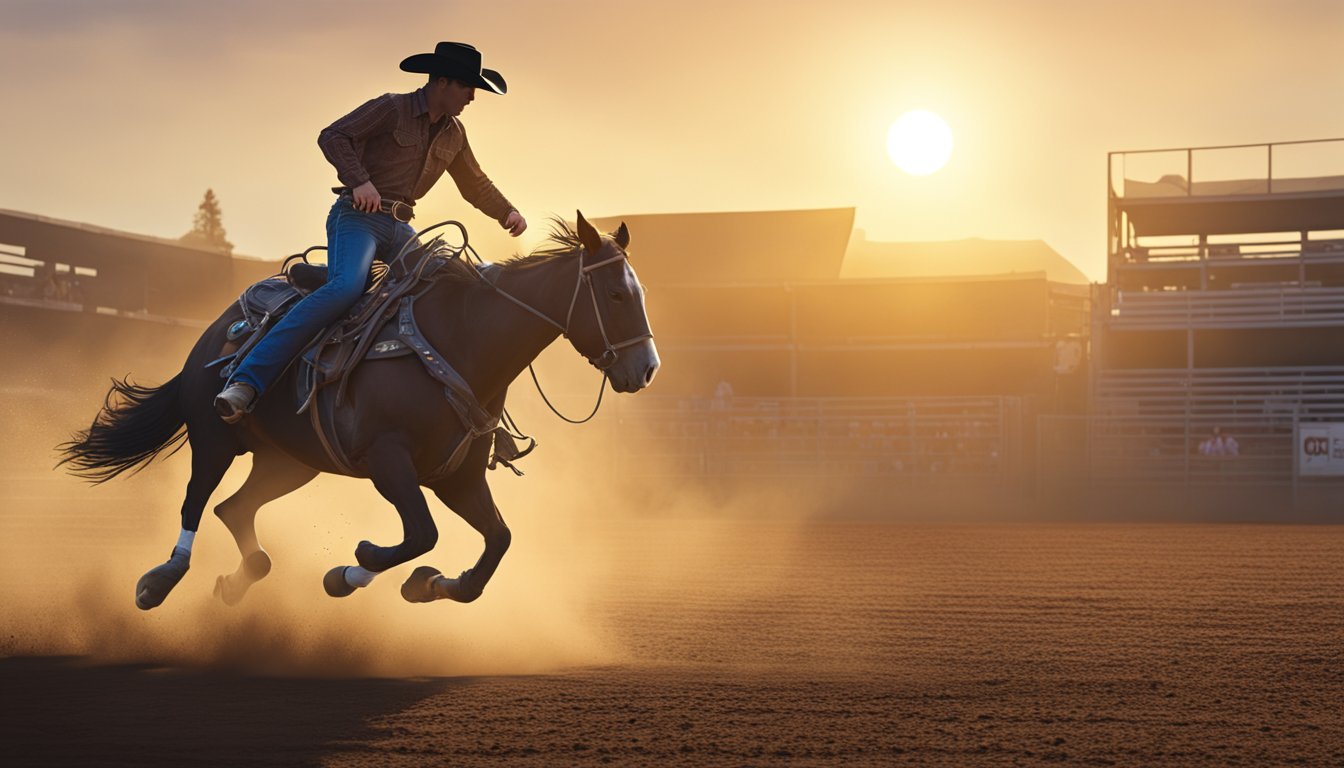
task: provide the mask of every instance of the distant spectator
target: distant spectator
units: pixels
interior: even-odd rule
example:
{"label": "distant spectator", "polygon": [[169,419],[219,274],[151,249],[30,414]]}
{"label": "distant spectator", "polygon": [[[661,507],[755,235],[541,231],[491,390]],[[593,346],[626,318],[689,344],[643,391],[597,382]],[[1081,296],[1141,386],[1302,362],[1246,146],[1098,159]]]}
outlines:
{"label": "distant spectator", "polygon": [[[733,389],[730,383],[726,379],[719,381],[710,400],[709,406],[711,413],[711,427],[713,434],[716,438],[723,438],[728,435],[731,415],[727,412],[730,406],[730,402],[733,397]],[[721,443],[715,442],[716,449],[721,449],[724,447]]]}
{"label": "distant spectator", "polygon": [[1215,427],[1210,436],[1200,443],[1198,450],[1200,455],[1216,457],[1227,456],[1239,456],[1239,444],[1233,437],[1221,434],[1221,428]]}
{"label": "distant spectator", "polygon": [[56,286],[56,300],[63,302],[67,302],[71,301],[71,286],[69,274],[59,274],[55,276]]}
{"label": "distant spectator", "polygon": [[56,300],[59,292],[59,288],[54,267],[49,264],[44,264],[35,269],[35,278],[40,286],[40,297],[48,301]]}
{"label": "distant spectator", "polygon": [[734,395],[733,387],[729,381],[725,379],[719,381],[715,388],[711,402],[711,410],[723,410],[727,408]]}

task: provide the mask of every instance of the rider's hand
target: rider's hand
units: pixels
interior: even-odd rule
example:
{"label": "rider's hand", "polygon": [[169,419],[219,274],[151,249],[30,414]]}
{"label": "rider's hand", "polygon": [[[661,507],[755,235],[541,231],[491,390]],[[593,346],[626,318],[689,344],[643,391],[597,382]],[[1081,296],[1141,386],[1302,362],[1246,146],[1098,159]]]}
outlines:
{"label": "rider's hand", "polygon": [[381,203],[381,196],[371,181],[367,181],[352,190],[354,207],[358,210],[370,213],[379,212]]}
{"label": "rider's hand", "polygon": [[517,210],[512,210],[502,225],[514,238],[520,235],[527,229],[527,223],[525,219]]}

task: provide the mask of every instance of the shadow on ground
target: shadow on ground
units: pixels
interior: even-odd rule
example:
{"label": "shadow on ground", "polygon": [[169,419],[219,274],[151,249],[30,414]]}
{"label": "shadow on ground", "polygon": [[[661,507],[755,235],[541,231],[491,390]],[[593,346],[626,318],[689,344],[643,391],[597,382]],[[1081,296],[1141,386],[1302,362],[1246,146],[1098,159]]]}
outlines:
{"label": "shadow on ground", "polygon": [[0,658],[0,739],[7,765],[66,765],[316,765],[333,751],[359,751],[359,745],[386,735],[370,722],[407,708],[422,699],[465,684],[464,680],[313,679],[248,677],[229,671],[167,669],[142,665],[96,666],[80,658]]}

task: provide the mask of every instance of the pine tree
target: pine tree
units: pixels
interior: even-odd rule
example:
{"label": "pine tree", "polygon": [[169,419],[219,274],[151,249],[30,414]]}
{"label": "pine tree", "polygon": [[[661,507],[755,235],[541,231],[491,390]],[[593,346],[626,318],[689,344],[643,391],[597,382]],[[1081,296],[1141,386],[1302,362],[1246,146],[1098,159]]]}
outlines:
{"label": "pine tree", "polygon": [[222,213],[217,199],[212,189],[207,189],[195,215],[193,227],[181,240],[189,243],[201,245],[218,250],[226,254],[232,254],[233,245],[226,237],[226,233],[222,223]]}

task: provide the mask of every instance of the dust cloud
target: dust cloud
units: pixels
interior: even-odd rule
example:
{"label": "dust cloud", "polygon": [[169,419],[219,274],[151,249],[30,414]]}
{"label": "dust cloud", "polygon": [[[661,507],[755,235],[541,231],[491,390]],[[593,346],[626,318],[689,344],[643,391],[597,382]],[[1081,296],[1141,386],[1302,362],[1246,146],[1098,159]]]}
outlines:
{"label": "dust cloud", "polygon": [[[403,602],[397,589],[415,566],[429,564],[452,576],[473,564],[484,546],[479,535],[429,495],[441,536],[434,552],[384,574],[349,598],[332,599],[322,591],[321,578],[330,567],[354,563],[353,550],[361,538],[388,545],[400,539],[400,524],[393,508],[364,480],[323,475],[305,487],[262,508],[257,519],[258,538],[273,559],[273,571],[233,608],[212,596],[216,576],[233,572],[239,557],[231,536],[210,511],[245,479],[251,457],[240,457],[212,498],[196,539],[191,569],[162,606],[144,613],[133,605],[133,588],[143,572],[167,559],[180,527],[179,508],[189,474],[189,449],[98,487],[54,469],[57,445],[91,421],[106,392],[107,376],[131,373],[140,384],[156,384],[173,375],[191,342],[180,332],[176,341],[149,347],[143,338],[115,339],[96,345],[70,337],[20,361],[22,383],[9,381],[1,415],[6,436],[0,522],[0,608],[6,617],[0,655],[82,655],[96,662],[225,668],[261,674],[319,676],[525,675],[570,668],[642,663],[647,652],[619,625],[630,617],[611,610],[675,598],[690,588],[711,592],[717,605],[745,605],[784,586],[800,527],[814,508],[807,499],[762,487],[710,492],[649,467],[613,469],[612,456],[638,434],[621,428],[610,406],[588,427],[567,426],[543,411],[526,378],[514,387],[514,412],[542,445],[522,462],[525,478],[500,470],[488,474],[497,503],[513,532],[513,544],[482,598],[468,606],[445,601],[420,606]],[[558,344],[542,360],[563,404],[590,398],[595,374]],[[715,577],[746,554],[756,569],[751,579]],[[748,522],[769,518],[767,529]]]}

